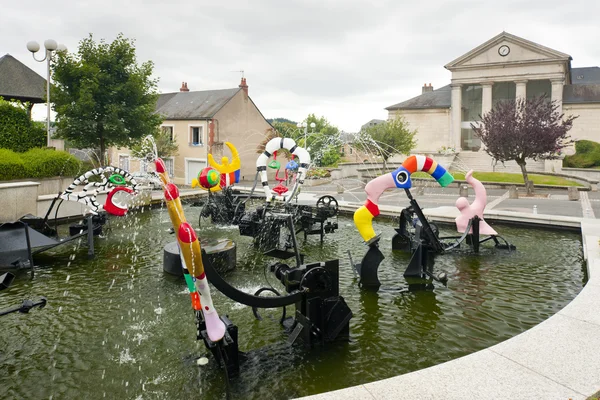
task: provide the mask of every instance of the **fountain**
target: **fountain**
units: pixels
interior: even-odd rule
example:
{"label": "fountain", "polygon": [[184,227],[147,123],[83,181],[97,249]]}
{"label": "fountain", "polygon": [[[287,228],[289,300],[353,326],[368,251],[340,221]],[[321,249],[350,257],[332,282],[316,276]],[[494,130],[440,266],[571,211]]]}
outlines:
{"label": "fountain", "polygon": [[[356,264],[350,259],[360,278],[359,284],[364,287],[378,289],[381,284],[378,278],[378,268],[384,257],[378,247],[380,235],[376,235],[372,227],[372,221],[379,213],[378,200],[385,190],[396,187],[403,189],[410,201],[410,206],[402,210],[399,227],[393,238],[393,249],[411,253],[411,259],[404,273],[404,277],[428,278],[446,285],[447,277],[445,273],[433,274],[434,255],[444,253],[456,248],[466,239],[476,253],[479,252],[479,245],[493,239],[496,248],[515,249],[483,220],[483,213],[487,200],[485,188],[479,181],[472,176],[472,170],[467,173],[466,178],[475,190],[476,198],[471,205],[465,197],[460,197],[455,204],[461,213],[456,219],[457,230],[463,236],[440,237],[438,228],[427,220],[421,208],[409,190],[412,186],[411,174],[418,171],[428,172],[443,187],[448,186],[454,179],[448,171],[431,158],[423,155],[412,155],[407,158],[402,165],[395,170],[372,180],[366,186],[367,199],[364,205],[354,212],[354,223],[369,248],[361,262]],[[489,236],[481,239],[480,234]],[[410,222],[414,230],[408,228]],[[504,244],[499,243],[499,239],[503,240]]]}
{"label": "fountain", "polygon": [[[283,208],[274,205],[262,208],[262,222],[278,228],[275,235],[270,231],[268,243],[279,241],[280,228],[282,224],[287,227],[292,248],[271,248],[265,255],[283,260],[295,257],[295,267],[279,262],[272,263],[268,268],[284,286],[287,295],[282,295],[271,287],[262,287],[252,295],[236,289],[220,276],[206,252],[200,257],[200,245],[192,228],[185,220],[176,186],[171,183],[161,158],[156,159],[156,169],[165,187],[165,198],[178,240],[181,263],[196,312],[198,331],[197,339],[204,341],[205,345],[224,368],[227,379],[240,373],[240,360],[238,346],[238,328],[227,317],[221,317],[219,324],[215,312],[211,320],[207,319],[204,310],[213,309],[210,293],[195,289],[200,284],[205,291],[208,287],[204,282],[207,277],[214,286],[229,298],[239,303],[252,307],[258,319],[257,308],[279,308],[296,304],[295,317],[281,318],[281,323],[290,335],[288,341],[291,345],[299,338],[309,347],[318,343],[323,344],[339,339],[349,339],[349,323],[352,313],[339,292],[339,260],[306,263],[298,248],[293,214],[287,206],[302,183],[310,162],[309,154],[291,139],[276,138],[267,143],[265,152],[257,159],[257,178],[260,173],[268,205],[279,200],[285,203]],[[293,190],[289,194],[282,182],[288,178],[280,180],[273,193],[269,188],[266,171],[266,162],[270,155],[283,148],[297,156],[300,162]],[[202,170],[194,184],[211,191],[219,185],[219,189],[228,188],[239,169],[239,160],[235,147],[229,143],[234,162],[230,165],[224,156],[222,165],[215,164],[211,156],[211,164],[215,169],[209,167]],[[175,257],[165,257],[165,270],[170,273],[178,264]],[[274,293],[277,297],[272,298],[258,296],[264,292]],[[194,261],[197,265],[191,275],[186,270]],[[275,159],[269,166],[279,171],[280,165]],[[219,326],[219,335],[215,334],[215,325]],[[189,243],[195,243],[191,250],[187,248]],[[165,254],[176,251],[165,248]],[[227,250],[235,253],[235,246]],[[240,225],[240,234],[245,229]],[[321,209],[326,206],[322,200]]]}
{"label": "fountain", "polygon": [[[480,350],[523,332],[557,312],[579,292],[586,278],[581,266],[581,243],[577,233],[528,230],[502,226],[502,235],[519,240],[519,251],[506,252],[494,246],[449,251],[436,258],[436,266],[447,273],[447,286],[433,285],[429,279],[402,276],[413,254],[394,250],[398,224],[388,220],[370,220],[372,230],[379,233],[378,250],[387,257],[379,264],[378,279],[403,285],[402,290],[358,291],[352,265],[340,260],[361,241],[354,229],[335,229],[323,242],[312,236],[292,238],[298,229],[293,218],[282,217],[282,235],[292,246],[284,250],[290,258],[274,262],[255,246],[255,238],[243,235],[238,226],[207,224],[195,230],[184,223],[198,219],[203,210],[178,201],[175,189],[169,188],[166,208],[130,210],[125,217],[111,221],[112,229],[96,241],[96,257],[88,260],[76,240],[39,256],[38,279],[30,281],[17,274],[11,289],[0,292],[0,307],[13,303],[32,292],[44,293],[50,301],[43,312],[31,312],[30,318],[18,319],[15,314],[5,316],[0,334],[0,382],[8,398],[69,398],[92,397],[138,398],[171,397],[212,398],[264,398],[287,399],[346,387],[421,369]],[[206,326],[195,325],[206,301],[198,302],[198,279],[185,289],[181,279],[161,272],[162,254],[159,250],[172,241],[171,229],[178,233],[178,245],[188,253],[184,260],[190,276],[203,277],[198,267],[202,264],[212,289],[210,309],[219,308],[217,327],[223,336],[212,341]],[[237,268],[223,276],[213,273],[211,263],[193,237],[234,240],[237,254]],[[281,322],[282,305],[296,303],[296,325]],[[285,199],[268,207],[274,218],[286,213]],[[251,307],[274,306],[260,311],[261,322],[257,321]],[[352,227],[352,219],[339,216],[340,227]],[[456,232],[440,225],[437,238]],[[405,218],[407,229],[413,229],[411,218]],[[321,326],[319,315],[331,318]],[[235,363],[239,364],[238,376],[233,379]],[[425,241],[421,234],[411,239]],[[334,206],[331,199],[324,209]],[[232,378],[227,382],[223,370]]]}

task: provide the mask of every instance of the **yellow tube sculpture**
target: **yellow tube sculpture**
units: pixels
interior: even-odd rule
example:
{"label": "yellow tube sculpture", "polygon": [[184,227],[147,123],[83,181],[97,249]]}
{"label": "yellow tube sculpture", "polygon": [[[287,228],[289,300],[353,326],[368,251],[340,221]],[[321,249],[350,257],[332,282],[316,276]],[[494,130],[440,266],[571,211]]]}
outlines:
{"label": "yellow tube sculpture", "polygon": [[211,341],[216,342],[221,340],[225,333],[225,325],[220,319],[211,299],[210,290],[204,269],[202,260],[200,243],[193,228],[186,220],[181,203],[177,186],[170,182],[165,164],[159,157],[155,161],[156,170],[164,187],[164,194],[170,218],[177,236],[180,254],[184,269],[188,269],[191,274],[194,278],[194,284],[200,296],[201,309],[204,317],[207,333]]}

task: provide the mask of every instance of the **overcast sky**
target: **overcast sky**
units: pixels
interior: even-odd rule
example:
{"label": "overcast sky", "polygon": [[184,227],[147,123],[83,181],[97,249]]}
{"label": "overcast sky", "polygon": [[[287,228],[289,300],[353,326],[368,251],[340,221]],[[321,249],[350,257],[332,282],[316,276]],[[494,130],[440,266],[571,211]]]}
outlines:
{"label": "overcast sky", "polygon": [[[497,1],[473,0],[432,1],[292,0],[213,1],[199,0],[86,0],[2,1],[0,8],[0,56],[9,53],[45,77],[45,63],[35,63],[26,48],[27,41],[52,38],[75,51],[81,39],[92,33],[96,39],[113,40],[119,32],[136,41],[138,62],[153,60],[161,93],[177,91],[185,80],[190,90],[204,90],[237,87],[243,70],[248,83],[250,96],[266,118],[283,117],[298,121],[313,113],[324,116],[334,125],[345,131],[357,131],[362,124],[374,118],[387,119],[386,107],[419,95],[423,84],[431,83],[435,89],[450,83],[450,73],[442,66],[504,31],[571,55],[573,67],[600,66],[600,0]],[[36,117],[43,120],[46,107],[36,106]]]}

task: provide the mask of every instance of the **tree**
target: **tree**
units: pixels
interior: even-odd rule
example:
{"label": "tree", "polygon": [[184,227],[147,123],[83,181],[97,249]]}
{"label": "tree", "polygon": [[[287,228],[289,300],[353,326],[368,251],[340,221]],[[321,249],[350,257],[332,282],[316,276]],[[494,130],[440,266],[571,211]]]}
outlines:
{"label": "tree", "polygon": [[[157,128],[151,136],[156,146],[157,156],[161,158],[167,158],[177,154],[178,150],[178,145],[173,139],[172,130],[167,127],[160,127],[162,128]],[[133,155],[138,158],[143,159],[150,153],[154,152],[151,141],[147,140],[147,136],[142,139],[131,146],[131,150]]]}
{"label": "tree", "polygon": [[24,152],[32,148],[41,147],[46,147],[46,130],[44,124],[31,121],[26,106],[19,102],[9,102],[0,97],[0,148],[9,149],[16,152]]}
{"label": "tree", "polygon": [[[302,127],[298,132],[298,137],[297,142],[301,143],[310,153],[312,162],[319,166],[333,166],[337,164],[341,158],[341,148],[343,143],[340,137],[340,133],[338,128],[330,123],[324,116],[318,117],[314,114],[309,114],[305,121],[307,124],[306,136]],[[313,122],[315,124],[315,128],[310,127]]]}
{"label": "tree", "polygon": [[270,122],[274,129],[282,135],[282,137],[286,137],[295,138],[297,135],[297,123],[290,121],[289,122],[285,121],[279,121],[275,120],[272,122]]}
{"label": "tree", "polygon": [[481,118],[481,123],[477,125],[471,124],[473,131],[483,144],[487,153],[495,159],[501,162],[513,160],[519,165],[529,194],[533,193],[533,184],[529,181],[526,166],[526,159],[550,159],[557,158],[560,150],[572,143],[568,134],[577,116],[570,116],[566,118],[558,110],[559,106],[556,101],[550,102],[545,95],[526,99],[519,98],[515,101],[500,102],[489,112]]}
{"label": "tree", "polygon": [[161,117],[154,112],[158,96],[156,88],[157,81],[151,78],[154,65],[150,61],[137,65],[134,42],[121,34],[111,43],[106,43],[103,39],[96,43],[91,35],[81,41],[76,55],[58,51],[52,70],[55,84],[51,96],[54,102],[54,109],[57,113],[57,136],[68,140],[78,147],[100,149],[100,162],[104,164],[105,151],[109,146],[127,147],[144,136],[153,133],[161,122]]}
{"label": "tree", "polygon": [[[310,152],[312,162],[319,166],[328,166],[337,164],[342,155],[340,154],[342,143],[340,137],[338,128],[330,124],[328,120],[324,117],[316,117],[315,114],[309,114],[305,120],[306,128],[298,128],[297,123],[285,118],[277,118],[272,120],[271,124],[280,137],[287,137],[295,140],[298,145],[306,149]],[[311,127],[311,123],[315,124],[314,128]],[[269,141],[272,137],[277,137],[277,136],[268,137]]]}
{"label": "tree", "polygon": [[396,154],[409,154],[416,145],[416,141],[415,136],[418,130],[410,130],[408,123],[402,116],[398,116],[394,119],[386,121],[379,124],[363,128],[352,145],[363,151],[378,154],[382,157],[385,169],[388,158]]}

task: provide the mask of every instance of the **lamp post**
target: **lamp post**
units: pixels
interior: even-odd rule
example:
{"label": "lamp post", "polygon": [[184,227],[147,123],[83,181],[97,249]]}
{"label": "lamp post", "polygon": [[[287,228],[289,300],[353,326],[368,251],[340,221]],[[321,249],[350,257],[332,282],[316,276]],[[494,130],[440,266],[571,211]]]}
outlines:
{"label": "lamp post", "polygon": [[56,40],[49,39],[44,42],[45,51],[46,50],[44,58],[40,60],[35,57],[35,53],[40,50],[40,45],[35,41],[31,41],[27,43],[27,49],[31,52],[33,57],[35,61],[42,62],[47,61],[47,130],[47,146],[50,147],[50,96],[50,65],[53,55],[53,51],[65,51],[67,50],[66,46],[62,44],[57,44]]}
{"label": "lamp post", "polygon": [[[308,125],[306,121],[306,120],[301,123],[298,123],[297,126],[300,130],[300,128],[304,128],[304,131],[305,145],[307,148],[307,141]],[[314,128],[315,130],[316,125],[313,121],[312,123],[311,121],[310,126],[312,130],[311,134],[312,133],[314,133]]]}

